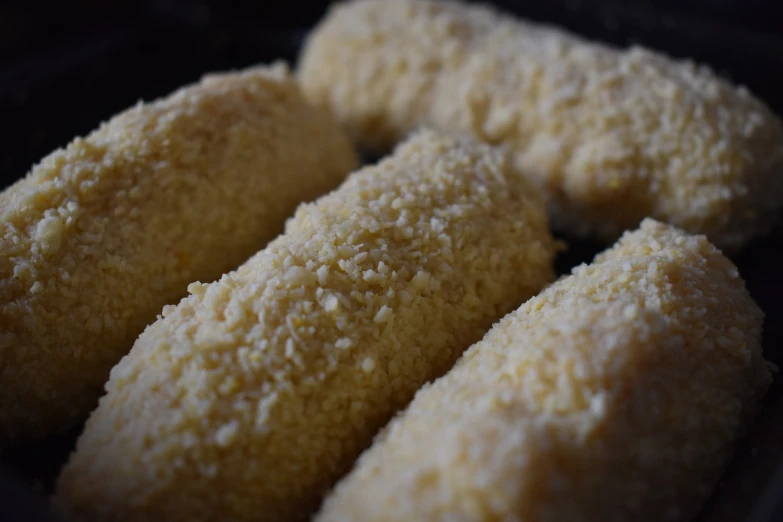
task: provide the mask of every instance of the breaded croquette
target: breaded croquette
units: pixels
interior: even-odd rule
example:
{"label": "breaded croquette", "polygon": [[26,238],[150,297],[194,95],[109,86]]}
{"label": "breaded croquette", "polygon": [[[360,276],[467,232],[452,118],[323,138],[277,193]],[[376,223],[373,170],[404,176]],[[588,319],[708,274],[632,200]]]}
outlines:
{"label": "breaded croquette", "polygon": [[421,385],[447,371],[459,356],[497,320],[551,281],[555,244],[549,232],[543,200],[513,171],[508,156],[487,146],[421,131],[378,164],[357,171],[336,191],[298,209],[281,236],[237,270],[211,285],[191,284],[189,295],[142,334],[129,354],[113,369],[107,389],[58,481],[57,503],[81,521],[291,521],[304,519],[316,509],[325,491],[347,470],[376,433],[400,407],[404,407]]}
{"label": "breaded croquette", "polygon": [[181,300],[192,280],[213,280],[238,266],[283,230],[285,222],[301,201],[310,200],[336,187],[359,162],[349,141],[327,114],[307,106],[286,66],[279,64],[236,73],[210,76],[163,99],[122,112],[90,134],[47,156],[25,177],[0,194],[0,441],[42,436],[71,424],[94,408],[111,370],[164,305]]}
{"label": "breaded croquette", "polygon": [[317,522],[444,521],[540,521],[685,521],[694,516],[715,485],[731,455],[734,442],[751,420],[770,381],[770,371],[761,354],[760,339],[763,314],[749,295],[735,267],[703,236],[690,236],[670,226],[646,219],[639,230],[626,234],[614,248],[598,256],[592,265],[583,265],[504,318],[443,377],[419,392],[406,411],[389,424],[327,500]]}
{"label": "breaded croquette", "polygon": [[720,247],[732,252],[770,228],[783,201],[783,130],[780,119],[742,87],[736,87],[707,68],[637,47],[621,50],[585,40],[552,27],[522,21],[487,7],[449,1],[413,0],[357,0],[335,6],[311,36],[300,60],[299,75],[306,97],[330,108],[357,140],[369,146],[385,149],[421,123],[448,132],[462,132],[493,144],[503,144],[513,151],[518,171],[544,189],[554,227],[569,234],[611,241],[646,217],[653,217],[695,233],[704,233]]}

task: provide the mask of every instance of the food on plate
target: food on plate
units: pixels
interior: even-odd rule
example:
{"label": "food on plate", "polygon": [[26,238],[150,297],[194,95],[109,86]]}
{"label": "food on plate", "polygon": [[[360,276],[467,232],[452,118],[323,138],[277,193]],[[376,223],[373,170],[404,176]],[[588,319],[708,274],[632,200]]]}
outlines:
{"label": "food on plate", "polygon": [[552,27],[523,21],[488,7],[450,1],[414,0],[356,0],[336,5],[311,35],[301,57],[298,74],[308,99],[329,108],[361,144],[384,150],[421,124],[447,132],[468,134],[492,144],[501,144],[512,150],[517,170],[545,191],[553,226],[572,235],[611,241],[649,216],[693,232],[706,234],[718,246],[732,253],[771,227],[783,200],[783,127],[779,118],[744,88],[735,86],[708,68],[637,47],[621,50],[586,40]]}
{"label": "food on plate", "polygon": [[746,290],[735,266],[702,236],[690,236],[674,228],[648,219],[588,265],[582,265],[500,321],[483,339],[468,350],[448,374],[419,391],[407,410],[390,423],[326,501],[317,522],[446,521],[562,521],[691,520],[716,484],[738,438],[753,417],[770,382],[770,369],[762,357],[760,342],[763,314]]}
{"label": "food on plate", "polygon": [[164,306],[187,294],[187,285],[195,280],[212,280],[238,266],[283,230],[285,220],[302,200],[311,200],[338,185],[358,163],[350,141],[326,113],[308,106],[283,63],[234,73],[206,76],[200,83],[180,89],[168,97],[124,111],[88,135],[47,156],[24,178],[0,193],[0,443],[41,436],[67,427],[90,412],[97,402],[110,371]]}
{"label": "food on plate", "polygon": [[106,391],[58,481],[57,504],[81,521],[236,520],[272,521],[305,519],[316,509],[325,491],[348,469],[379,428],[429,380],[440,375],[499,318],[538,291],[553,278],[552,263],[556,246],[550,234],[543,202],[522,178],[512,174],[508,156],[488,146],[423,130],[398,147],[392,156],[353,174],[336,191],[299,208],[282,235],[232,273],[211,284],[192,283],[189,296],[171,308],[141,335],[129,354],[113,369]]}

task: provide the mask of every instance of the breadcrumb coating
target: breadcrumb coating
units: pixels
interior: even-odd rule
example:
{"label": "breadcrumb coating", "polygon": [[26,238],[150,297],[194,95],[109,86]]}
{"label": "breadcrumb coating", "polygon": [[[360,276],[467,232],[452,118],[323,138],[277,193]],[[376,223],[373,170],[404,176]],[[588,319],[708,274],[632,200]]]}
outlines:
{"label": "breadcrumb coating", "polygon": [[58,484],[58,503],[84,521],[234,520],[289,521],[303,519],[316,509],[324,493],[349,467],[383,424],[412,398],[419,386],[447,371],[463,351],[480,338],[494,322],[552,281],[554,249],[543,202],[521,178],[512,174],[509,157],[490,147],[422,131],[398,148],[391,157],[354,173],[339,189],[299,209],[282,235],[236,271],[209,285],[192,284],[189,295],[144,332],[128,356],[113,369],[105,396],[91,418]]}
{"label": "breadcrumb coating", "polygon": [[300,60],[299,75],[306,97],[331,109],[357,140],[368,146],[385,149],[421,123],[448,132],[467,133],[486,142],[505,145],[514,151],[516,168],[545,191],[554,227],[572,234],[610,241],[650,216],[693,232],[703,233],[724,250],[736,251],[748,240],[764,233],[772,225],[783,200],[783,128],[780,119],[742,87],[735,87],[704,66],[673,59],[639,47],[622,50],[587,41],[552,27],[518,20],[486,6],[475,6],[449,1],[413,0],[358,0],[335,6],[312,34]]}
{"label": "breadcrumb coating", "polygon": [[302,200],[311,200],[338,185],[358,162],[350,142],[328,115],[307,105],[286,66],[281,63],[236,73],[206,76],[202,81],[149,104],[140,104],[114,117],[85,138],[79,138],[43,159],[27,176],[0,194],[0,441],[42,436],[53,430],[62,429],[94,408],[112,367],[132,346],[135,339],[166,305],[185,296],[187,285],[194,280],[213,280],[236,267],[283,230],[285,221]]}
{"label": "breadcrumb coating", "polygon": [[443,377],[419,391],[407,410],[387,426],[325,503],[317,522],[444,521],[669,521],[690,520],[715,485],[732,452],[734,442],[752,418],[770,382],[770,371],[761,354],[760,339],[763,314],[749,295],[735,267],[703,236],[692,236],[649,219],[589,265],[582,265],[502,320]]}

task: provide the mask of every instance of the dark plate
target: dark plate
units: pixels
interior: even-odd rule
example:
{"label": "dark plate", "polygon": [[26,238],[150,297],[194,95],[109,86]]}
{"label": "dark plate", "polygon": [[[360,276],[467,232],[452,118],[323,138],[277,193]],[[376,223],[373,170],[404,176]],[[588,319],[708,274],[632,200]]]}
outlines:
{"label": "dark plate", "polygon": [[[0,188],[11,183],[43,156],[140,99],[149,100],[195,80],[207,71],[232,69],[280,58],[293,61],[306,31],[324,13],[326,2],[282,2],[247,2],[227,1],[69,2],[58,8],[30,0],[4,2],[0,7],[0,165]],[[589,37],[622,45],[641,43],[679,57],[690,57],[709,64],[736,82],[744,84],[783,115],[783,28],[772,10],[775,1],[676,0],[563,0],[559,1],[500,1],[495,4],[529,18],[558,24]],[[783,383],[777,380],[768,394],[763,410],[746,439],[739,446],[733,461],[699,519],[703,522],[783,520],[783,458]],[[0,521],[46,521],[46,497],[79,432],[79,428],[36,444],[21,445],[5,451],[0,476]],[[766,313],[764,348],[767,359],[783,366],[780,342],[783,331],[783,275],[783,226],[778,226],[771,234],[749,246],[736,260],[751,292]],[[561,274],[579,262],[589,261],[600,247],[584,242],[571,242],[571,248],[557,260]]]}

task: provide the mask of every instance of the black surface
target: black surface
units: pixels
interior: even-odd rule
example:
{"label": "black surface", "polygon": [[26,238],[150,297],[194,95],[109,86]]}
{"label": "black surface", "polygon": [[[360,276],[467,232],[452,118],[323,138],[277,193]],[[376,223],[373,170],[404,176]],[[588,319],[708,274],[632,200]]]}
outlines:
{"label": "black surface", "polygon": [[[5,1],[0,10],[0,188],[23,176],[33,163],[78,135],[85,134],[113,114],[139,101],[161,96],[211,70],[226,70],[281,58],[293,61],[304,32],[324,13],[326,2],[269,2],[152,0],[136,2],[67,2],[53,6],[39,1]],[[499,6],[536,20],[555,23],[592,38],[622,45],[641,43],[679,57],[690,57],[709,64],[736,82],[744,84],[783,115],[783,31],[776,1],[680,0],[570,0],[550,1],[498,1]],[[777,381],[768,397],[767,405],[749,440],[741,445],[722,485],[700,519],[705,520],[742,520],[755,507],[753,522],[782,520],[783,478],[769,485],[767,496],[760,498],[783,453],[783,398],[783,386]],[[58,470],[72,449],[79,427],[43,442],[10,448],[2,459],[15,478],[0,474],[0,521],[45,521],[47,515],[43,494],[50,491]],[[765,356],[783,367],[783,353],[780,349],[783,321],[783,278],[778,273],[783,264],[783,227],[778,227],[773,233],[749,246],[736,260],[750,290],[767,314],[764,338]],[[579,262],[589,261],[599,245],[572,241],[570,249],[558,258],[558,269],[563,273]],[[742,488],[742,498],[727,508],[725,498]]]}
{"label": "black surface", "polygon": [[780,494],[783,492],[783,466],[779,466],[777,471],[757,503],[749,519],[749,522],[768,522],[783,520],[783,495]]}

